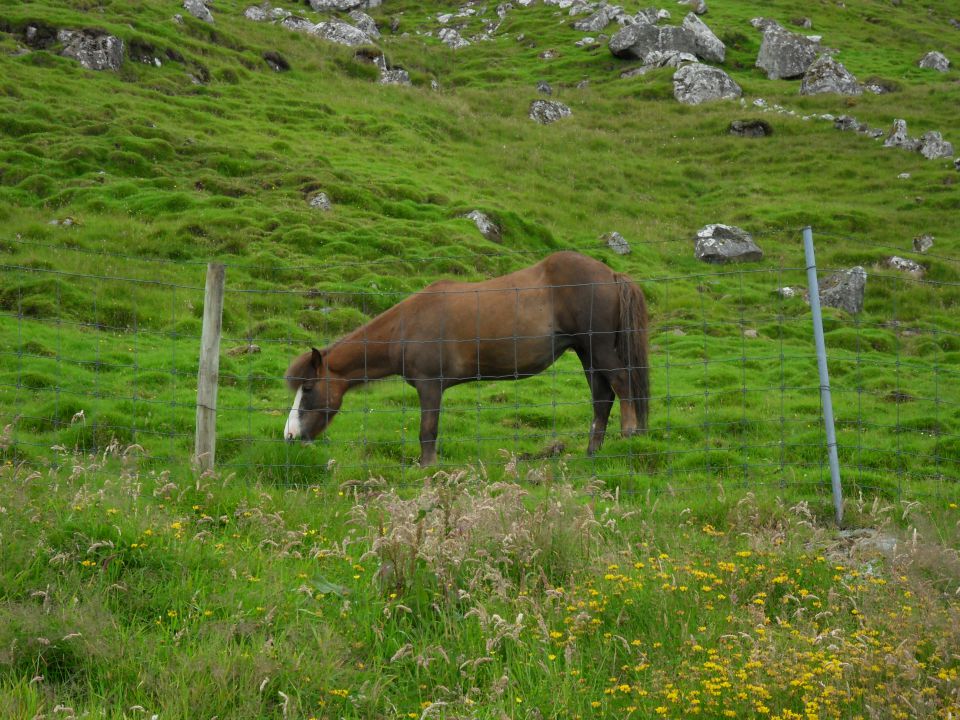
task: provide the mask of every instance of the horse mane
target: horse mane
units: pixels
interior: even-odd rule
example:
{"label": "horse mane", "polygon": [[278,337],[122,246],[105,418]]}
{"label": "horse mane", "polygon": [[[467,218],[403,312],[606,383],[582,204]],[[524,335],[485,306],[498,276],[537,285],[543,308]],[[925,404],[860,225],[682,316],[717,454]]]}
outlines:
{"label": "horse mane", "polygon": [[295,391],[307,380],[315,377],[315,372],[312,365],[312,350],[308,350],[295,358],[291,363],[285,374],[285,379],[290,390]]}

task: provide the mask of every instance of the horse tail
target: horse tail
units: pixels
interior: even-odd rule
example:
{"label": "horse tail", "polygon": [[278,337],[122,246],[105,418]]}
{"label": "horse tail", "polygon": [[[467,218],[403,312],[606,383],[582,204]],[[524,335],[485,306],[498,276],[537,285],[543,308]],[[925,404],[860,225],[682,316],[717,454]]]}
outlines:
{"label": "horse tail", "polygon": [[646,302],[643,292],[625,273],[614,273],[614,280],[618,284],[620,313],[618,330],[615,336],[615,350],[623,366],[629,372],[629,381],[630,395],[636,411],[639,429],[643,431],[647,429],[650,393],[648,351],[648,322]]}

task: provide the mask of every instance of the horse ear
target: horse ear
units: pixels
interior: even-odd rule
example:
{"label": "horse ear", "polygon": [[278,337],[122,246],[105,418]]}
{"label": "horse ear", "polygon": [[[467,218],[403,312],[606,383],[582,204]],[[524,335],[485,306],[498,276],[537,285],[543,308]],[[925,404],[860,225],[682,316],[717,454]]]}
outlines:
{"label": "horse ear", "polygon": [[319,372],[322,367],[324,358],[324,351],[319,350],[315,348],[311,348],[312,351],[311,364],[314,369]]}

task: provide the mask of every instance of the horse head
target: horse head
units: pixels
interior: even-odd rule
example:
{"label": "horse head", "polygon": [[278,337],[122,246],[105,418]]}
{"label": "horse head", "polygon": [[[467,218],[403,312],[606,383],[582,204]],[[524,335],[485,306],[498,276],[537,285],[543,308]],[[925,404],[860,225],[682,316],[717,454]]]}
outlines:
{"label": "horse head", "polygon": [[340,408],[347,383],[331,370],[326,360],[326,352],[314,348],[295,358],[285,374],[288,385],[296,394],[291,410],[285,425],[284,436],[289,443],[298,440],[309,442],[315,439],[328,425]]}

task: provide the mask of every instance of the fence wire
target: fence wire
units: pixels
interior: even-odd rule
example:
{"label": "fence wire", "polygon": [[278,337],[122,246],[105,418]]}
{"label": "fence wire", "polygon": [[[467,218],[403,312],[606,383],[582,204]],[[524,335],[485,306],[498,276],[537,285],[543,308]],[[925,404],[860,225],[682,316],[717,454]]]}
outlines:
{"label": "fence wire", "polygon": [[[420,468],[420,406],[416,391],[395,375],[349,391],[336,418],[314,444],[287,443],[282,433],[293,400],[283,381],[290,359],[312,347],[325,348],[444,274],[443,263],[455,261],[460,280],[478,280],[524,267],[539,258],[524,252],[333,262],[317,267],[228,263],[219,381],[217,471],[279,484],[332,484],[380,476],[393,483],[416,483],[437,470],[482,466],[490,476],[548,482],[557,477],[601,480],[625,493],[704,488],[719,484],[793,486],[829,483],[810,313],[801,293],[805,282],[798,232],[768,235],[778,253],[758,264],[702,266],[687,258],[675,265],[693,271],[654,275],[635,270],[644,265],[593,247],[588,254],[630,274],[646,295],[649,311],[650,428],[645,434],[621,438],[616,402],[602,449],[588,456],[593,407],[585,369],[572,351],[536,374],[518,373],[452,387],[443,394],[437,466]],[[0,407],[9,427],[1,450],[7,462],[57,463],[66,451],[95,455],[114,443],[137,445],[156,468],[182,467],[192,454],[205,265],[197,262],[146,258],[17,240],[4,243],[0,299]],[[904,496],[954,495],[960,456],[960,274],[955,259],[818,233],[820,248],[842,238],[844,253],[822,253],[821,279],[857,263],[868,268],[864,310],[857,314],[826,307],[824,321],[844,485]],[[477,345],[553,341],[555,335],[504,329],[469,339]],[[920,262],[923,270],[909,274],[885,266],[891,252]],[[510,288],[516,295],[515,320],[530,310],[522,288]],[[475,322],[481,327],[485,304],[478,295]],[[406,268],[412,277],[372,274]],[[373,368],[361,367],[361,378],[376,376]],[[370,337],[361,340],[365,356],[370,352]]]}

